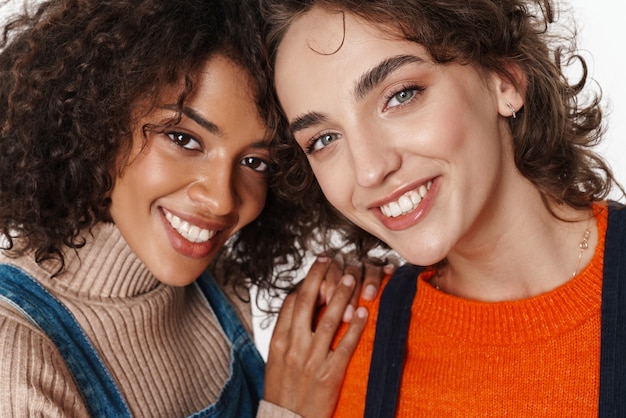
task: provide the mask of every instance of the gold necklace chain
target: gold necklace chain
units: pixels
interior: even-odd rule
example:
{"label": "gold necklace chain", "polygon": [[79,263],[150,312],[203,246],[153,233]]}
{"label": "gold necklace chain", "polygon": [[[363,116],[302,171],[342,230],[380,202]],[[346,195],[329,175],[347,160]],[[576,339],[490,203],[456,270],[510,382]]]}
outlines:
{"label": "gold necklace chain", "polygon": [[[584,232],[582,240],[579,243],[579,250],[576,268],[573,273],[571,277],[574,278],[578,274],[582,258],[584,251],[589,248],[589,241],[591,234],[590,230],[588,227]],[[435,290],[441,290],[439,283],[439,276],[437,272],[432,279]]]}
{"label": "gold necklace chain", "polygon": [[578,273],[580,267],[582,256],[585,250],[589,249],[589,240],[591,233],[589,228],[587,228],[584,233],[583,235],[583,239],[580,241],[579,246],[579,251],[577,263],[576,268],[572,274],[572,278],[575,277]]}

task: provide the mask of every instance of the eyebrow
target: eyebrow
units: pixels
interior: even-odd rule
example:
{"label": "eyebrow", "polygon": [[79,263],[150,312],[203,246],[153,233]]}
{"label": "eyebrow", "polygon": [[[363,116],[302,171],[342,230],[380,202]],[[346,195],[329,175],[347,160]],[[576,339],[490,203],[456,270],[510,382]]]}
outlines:
{"label": "eyebrow", "polygon": [[222,136],[222,133],[218,126],[205,118],[198,112],[195,110],[186,106],[183,109],[183,114],[185,115],[204,128],[210,132],[218,136]]}
{"label": "eyebrow", "polygon": [[425,61],[421,58],[413,55],[399,55],[393,57],[387,58],[371,69],[364,73],[354,87],[353,94],[357,101],[363,99],[366,95],[387,78],[390,73],[405,65],[416,63],[422,63]]}
{"label": "eyebrow", "polygon": [[[198,112],[192,108],[185,106],[183,106],[182,114],[188,117],[201,126],[206,129],[213,134],[217,136],[222,136],[223,134],[217,125],[211,122],[204,117]],[[250,148],[264,150],[269,148],[270,139],[262,139],[250,144]],[[163,108],[175,111],[178,110],[177,106],[172,105],[168,105]]]}
{"label": "eyebrow", "polygon": [[289,125],[291,132],[294,133],[323,122],[328,119],[327,115],[322,113],[316,112],[310,112],[298,117],[292,122]]}
{"label": "eyebrow", "polygon": [[[359,101],[380,84],[394,71],[401,67],[409,64],[426,62],[425,60],[415,55],[399,55],[387,58],[374,67],[363,74],[356,83],[352,95]],[[320,112],[309,112],[296,118],[289,125],[292,134],[328,120],[328,115]]]}
{"label": "eyebrow", "polygon": [[[218,136],[222,136],[222,132],[217,125],[213,123],[208,120],[198,112],[192,108],[185,106],[182,109],[182,114],[189,118],[205,129],[214,134]],[[164,106],[164,108],[169,110],[178,111],[177,107],[173,105]]]}

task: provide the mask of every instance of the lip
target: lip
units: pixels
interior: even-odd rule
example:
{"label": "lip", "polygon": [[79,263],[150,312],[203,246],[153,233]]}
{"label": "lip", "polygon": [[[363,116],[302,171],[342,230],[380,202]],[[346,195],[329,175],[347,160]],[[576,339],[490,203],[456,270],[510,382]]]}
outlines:
{"label": "lip", "polygon": [[[390,230],[397,231],[407,229],[420,222],[428,213],[433,205],[436,196],[438,192],[440,182],[438,177],[418,181],[399,189],[389,196],[370,205],[370,209],[385,227]],[[430,180],[432,183],[430,189],[426,195],[412,212],[393,218],[385,216],[381,211],[380,206],[387,204],[396,200],[409,191],[418,189],[422,185],[427,184]]]}
{"label": "lip", "polygon": [[[160,207],[159,211],[164,228],[170,244],[175,251],[184,256],[192,258],[204,258],[210,255],[224,243],[224,236],[230,227],[226,224],[221,222],[208,222],[193,216],[184,215],[171,210]],[[202,229],[215,230],[216,234],[212,238],[205,242],[198,243],[194,243],[186,239],[170,225],[166,218],[165,212],[168,212]]]}

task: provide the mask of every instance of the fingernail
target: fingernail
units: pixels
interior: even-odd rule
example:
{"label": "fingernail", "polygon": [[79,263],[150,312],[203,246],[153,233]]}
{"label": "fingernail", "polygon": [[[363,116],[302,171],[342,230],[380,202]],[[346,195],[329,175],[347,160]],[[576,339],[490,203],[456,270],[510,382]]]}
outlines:
{"label": "fingernail", "polygon": [[345,310],[343,316],[343,321],[345,322],[349,322],[351,321],[354,314],[354,308],[352,305],[348,305]]}
{"label": "fingernail", "polygon": [[326,263],[330,261],[329,257],[325,256],[318,256],[317,259],[318,262],[322,263]]}
{"label": "fingernail", "polygon": [[364,300],[370,301],[375,299],[377,292],[377,288],[373,285],[367,285],[363,291],[362,296]]}
{"label": "fingernail", "polygon": [[383,271],[387,274],[391,274],[395,271],[396,267],[396,266],[392,264],[388,264],[383,267]]}
{"label": "fingernail", "polygon": [[356,311],[356,315],[357,317],[362,319],[367,317],[368,313],[367,309],[364,307],[359,307]]}
{"label": "fingernail", "polygon": [[348,274],[348,275],[343,276],[342,280],[341,281],[345,286],[352,287],[355,283],[355,278],[351,275]]}

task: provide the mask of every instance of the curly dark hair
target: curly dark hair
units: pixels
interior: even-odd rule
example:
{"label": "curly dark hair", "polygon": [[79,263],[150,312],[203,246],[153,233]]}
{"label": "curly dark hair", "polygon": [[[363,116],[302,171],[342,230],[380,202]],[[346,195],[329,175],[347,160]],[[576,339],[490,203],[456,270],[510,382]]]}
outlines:
{"label": "curly dark hair", "polygon": [[[436,63],[443,64],[454,62],[474,65],[503,75],[517,86],[517,82],[508,69],[513,65],[519,66],[526,76],[524,105],[515,119],[509,119],[514,142],[516,166],[523,175],[536,186],[551,213],[550,203],[563,203],[575,208],[588,208],[595,201],[607,198],[614,185],[624,194],[624,189],[616,181],[609,166],[591,148],[599,142],[605,130],[602,119],[601,91],[587,92],[588,77],[585,59],[576,53],[575,28],[559,35],[549,29],[556,21],[557,11],[550,0],[398,0],[260,0],[266,22],[266,43],[271,55],[275,55],[280,42],[293,21],[315,6],[333,10],[349,12],[389,29],[391,35],[423,45]],[[278,189],[310,213],[313,221],[325,225],[329,230],[343,228],[345,239],[357,243],[357,248],[366,251],[383,243],[348,222],[325,201],[304,154],[287,131],[275,143],[277,160],[280,170],[276,180]],[[572,84],[564,74],[564,68],[577,62],[582,70],[581,78]]]}
{"label": "curly dark hair", "polygon": [[[216,54],[222,54],[248,70],[252,77],[259,111],[271,129],[276,126],[275,99],[267,76],[268,62],[261,38],[259,7],[246,0],[51,0],[37,3],[33,10],[15,17],[4,26],[0,46],[0,230],[8,239],[7,250],[17,255],[34,250],[37,262],[54,258],[61,262],[58,273],[64,269],[64,249],[84,246],[80,233],[98,222],[108,221],[109,193],[121,161],[126,161],[132,141],[132,110],[139,100],[154,103],[165,86],[180,87],[179,109],[193,90],[195,77],[204,62]],[[244,228],[218,258],[225,273],[224,280],[240,286],[244,280],[269,289],[274,263],[292,260],[296,268],[301,257],[294,247],[297,229],[282,216],[291,207],[270,189],[266,207],[258,219]]]}

